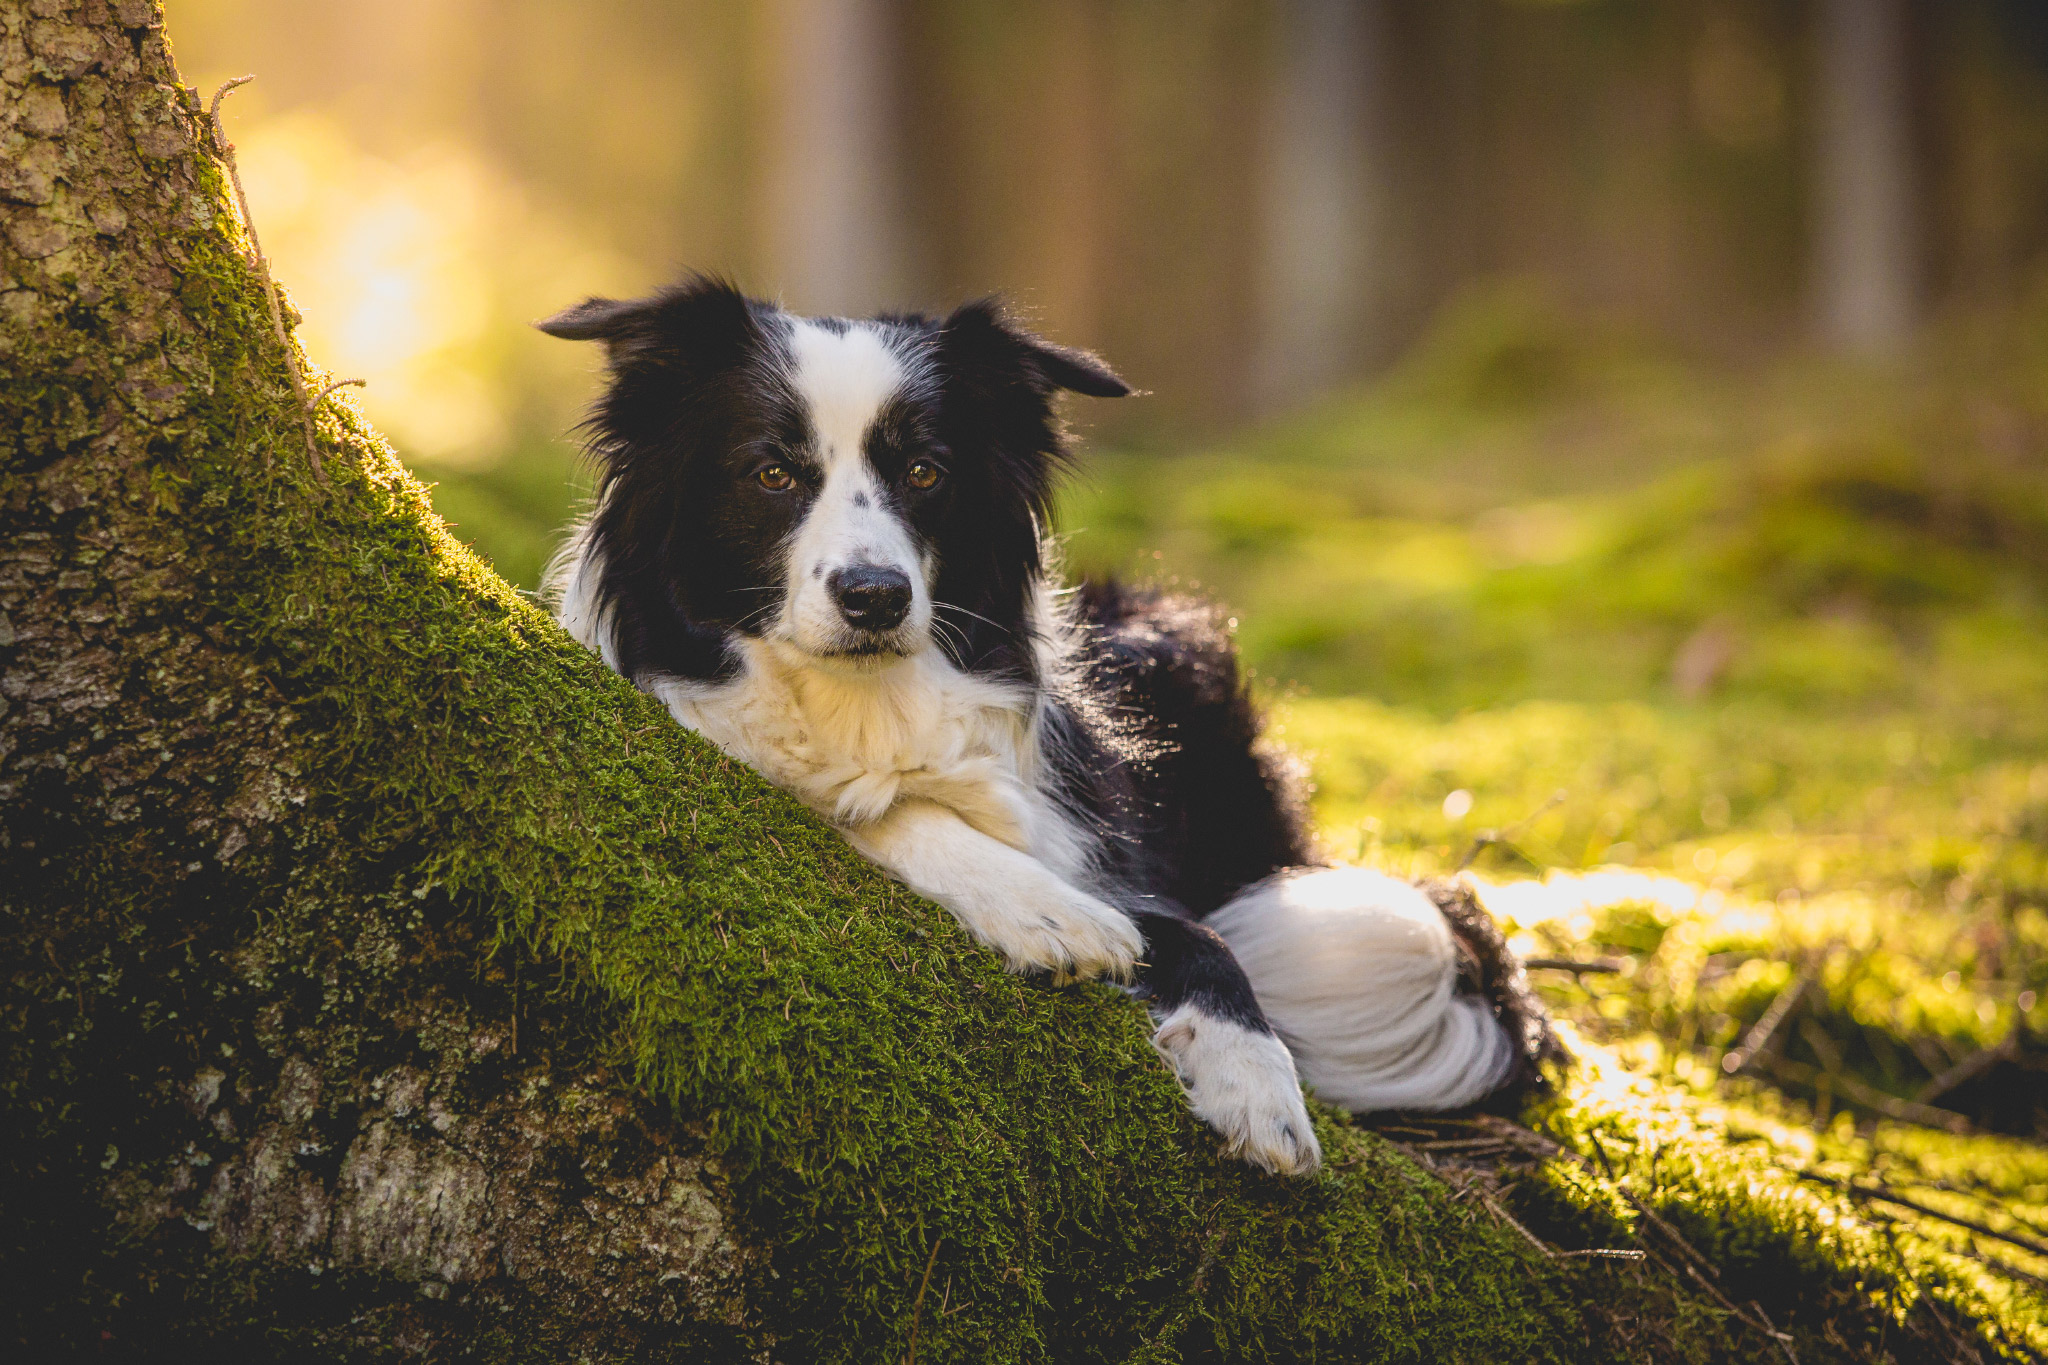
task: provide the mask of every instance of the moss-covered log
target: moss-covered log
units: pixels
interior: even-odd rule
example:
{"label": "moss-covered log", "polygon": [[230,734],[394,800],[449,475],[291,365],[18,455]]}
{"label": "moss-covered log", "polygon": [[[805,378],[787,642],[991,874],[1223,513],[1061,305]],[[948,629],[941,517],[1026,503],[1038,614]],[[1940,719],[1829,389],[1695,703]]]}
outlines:
{"label": "moss-covered log", "polygon": [[[289,369],[199,101],[179,86],[153,2],[0,0],[0,968],[1,972],[0,1270],[9,1350],[156,1359],[210,1345],[229,1359],[1104,1359],[1574,1360],[1669,1346],[1692,1358],[1751,1359],[1770,1342],[1655,1265],[1548,1258],[1490,1207],[1333,1114],[1318,1118],[1329,1167],[1316,1181],[1273,1180],[1220,1158],[1147,1045],[1142,1007],[1112,990],[1007,977],[939,911],[886,882],[791,802],[678,729],[446,536],[420,487],[348,408],[329,400],[315,422],[326,478],[315,477]],[[1523,1204],[1557,1242],[1625,1236],[1612,1211],[1555,1187]],[[1869,1358],[1891,1319],[1857,1308],[1819,1327],[1794,1321],[1805,1358]],[[1856,1270],[1822,1267],[1827,1292],[1860,1304]],[[1784,1265],[1776,1223],[1742,1235]]]}

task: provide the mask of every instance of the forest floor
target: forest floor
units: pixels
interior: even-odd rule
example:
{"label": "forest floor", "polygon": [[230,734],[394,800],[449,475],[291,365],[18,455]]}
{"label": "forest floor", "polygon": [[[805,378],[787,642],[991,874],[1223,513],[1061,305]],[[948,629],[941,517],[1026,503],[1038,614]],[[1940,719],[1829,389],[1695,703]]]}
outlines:
{"label": "forest floor", "polygon": [[[1508,286],[1454,305],[1405,363],[1369,387],[1206,451],[1097,453],[1060,510],[1070,568],[1209,592],[1226,605],[1279,739],[1309,760],[1326,851],[1413,875],[1466,869],[1538,969],[1532,975],[1584,1048],[1587,1062],[1538,1125],[1608,1170],[1694,1204],[1693,1241],[1733,1207],[1849,1259],[1880,1241],[1942,1299],[1999,1324],[2017,1353],[2048,1347],[2048,842],[2048,300],[1942,324],[1915,354],[1883,368],[1795,360],[1748,372],[1691,364]],[[516,583],[532,587],[577,475],[558,448],[442,481],[436,505]],[[1418,1153],[1510,1154],[1435,1128],[1396,1125]],[[1854,1188],[1851,1218],[1799,1191]],[[1543,1236],[1542,1199],[1523,1190],[1513,1207]]]}
{"label": "forest floor", "polygon": [[2029,306],[1940,328],[1918,354],[1880,370],[1799,361],[1756,374],[1709,373],[1576,325],[1511,289],[1454,308],[1405,365],[1376,386],[1212,453],[1113,457],[1063,509],[1074,567],[1209,590],[1231,610],[1282,740],[1310,760],[1326,851],[1417,876],[1467,867],[1526,955],[1598,968],[1537,970],[1538,987],[1610,1065],[1567,1109],[1626,1075],[1657,1082],[1631,1102],[1675,1105],[1771,1167],[1873,1188],[1910,1203],[1863,1204],[1893,1236],[1988,1261],[2024,1301],[2048,1281],[2048,744],[2048,310]]}

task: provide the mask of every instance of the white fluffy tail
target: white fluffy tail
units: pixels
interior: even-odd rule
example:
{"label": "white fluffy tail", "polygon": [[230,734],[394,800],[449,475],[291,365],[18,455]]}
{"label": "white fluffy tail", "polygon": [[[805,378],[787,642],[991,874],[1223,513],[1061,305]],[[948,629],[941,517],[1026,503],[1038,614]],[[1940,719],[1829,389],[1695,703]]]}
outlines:
{"label": "white fluffy tail", "polygon": [[1303,1079],[1325,1100],[1358,1113],[1384,1109],[1450,1109],[1477,1102],[1506,1081],[1517,1066],[1516,1048],[1484,999],[1455,993],[1458,946],[1442,913],[1422,891],[1408,883],[1363,868],[1293,871],[1259,883],[1204,920],[1225,938],[1244,970],[1270,1023],[1289,1044]]}

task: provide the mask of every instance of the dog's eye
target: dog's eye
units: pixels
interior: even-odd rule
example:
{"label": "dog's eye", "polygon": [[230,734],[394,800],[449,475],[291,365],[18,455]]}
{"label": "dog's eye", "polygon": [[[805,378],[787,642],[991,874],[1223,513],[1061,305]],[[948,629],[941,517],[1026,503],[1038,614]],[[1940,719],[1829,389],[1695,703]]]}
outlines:
{"label": "dog's eye", "polygon": [[943,479],[944,471],[940,466],[930,460],[917,460],[910,464],[905,475],[906,482],[913,488],[926,491],[936,486]]}
{"label": "dog's eye", "polygon": [[758,470],[755,476],[758,482],[763,488],[773,492],[786,491],[793,487],[796,481],[794,474],[785,465],[778,463],[771,463]]}

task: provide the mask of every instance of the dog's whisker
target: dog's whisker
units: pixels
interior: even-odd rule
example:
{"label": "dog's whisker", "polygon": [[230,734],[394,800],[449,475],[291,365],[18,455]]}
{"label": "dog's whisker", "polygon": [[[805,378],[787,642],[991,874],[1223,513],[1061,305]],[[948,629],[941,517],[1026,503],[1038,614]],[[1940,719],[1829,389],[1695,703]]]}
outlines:
{"label": "dog's whisker", "polygon": [[946,622],[935,616],[933,620],[934,633],[940,638],[941,642],[952,646],[951,652],[956,655],[956,661],[965,659],[972,651],[971,640],[956,625]]}
{"label": "dog's whisker", "polygon": [[954,611],[973,618],[1007,634],[1011,633],[1008,628],[985,616],[958,605],[935,600],[934,605],[935,611]]}

